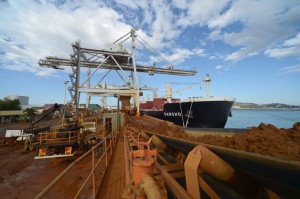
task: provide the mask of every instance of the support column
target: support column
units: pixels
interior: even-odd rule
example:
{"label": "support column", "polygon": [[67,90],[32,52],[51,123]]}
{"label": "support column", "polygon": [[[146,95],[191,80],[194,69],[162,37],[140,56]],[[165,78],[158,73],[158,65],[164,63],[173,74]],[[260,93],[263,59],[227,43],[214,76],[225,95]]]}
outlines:
{"label": "support column", "polygon": [[[86,95],[86,108],[88,109],[89,108],[91,96],[90,96],[88,92]],[[90,78],[88,78],[88,81],[86,83],[87,88],[90,88],[91,87],[90,82]],[[91,72],[91,68],[89,66],[88,70],[87,77],[90,77]]]}
{"label": "support column", "polygon": [[80,86],[80,62],[81,58],[80,45],[80,39],[77,43],[76,41],[77,52],[76,56],[77,60],[76,58],[77,63],[76,74],[76,80],[75,85],[76,83],[75,90],[75,102],[76,112],[76,116],[78,116],[78,112],[80,96],[79,88]]}
{"label": "support column", "polygon": [[136,108],[137,109],[136,116],[140,116],[139,98],[139,86],[137,72],[135,62],[135,57],[134,53],[135,45],[135,39],[136,35],[135,34],[135,30],[133,29],[132,28],[131,33],[132,42],[131,45],[132,43],[131,55],[134,72],[135,84],[135,93],[136,91],[135,95],[134,100]]}

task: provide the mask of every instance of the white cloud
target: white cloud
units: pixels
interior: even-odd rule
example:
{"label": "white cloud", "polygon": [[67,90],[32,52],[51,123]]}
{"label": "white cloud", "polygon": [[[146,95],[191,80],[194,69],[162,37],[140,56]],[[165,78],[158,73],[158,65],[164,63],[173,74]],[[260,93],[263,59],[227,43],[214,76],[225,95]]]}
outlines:
{"label": "white cloud", "polygon": [[[208,21],[208,27],[215,29],[210,34],[208,39],[213,40],[219,39],[234,47],[238,47],[239,49],[229,54],[224,60],[227,61],[238,61],[245,58],[259,53],[275,45],[283,39],[290,37],[296,33],[299,20],[300,5],[294,1],[276,1],[276,2],[269,0],[263,1],[241,0],[232,2],[231,6],[222,14],[213,18]],[[229,30],[228,27],[232,27]]]}
{"label": "white cloud", "polygon": [[214,68],[217,70],[219,70],[223,68],[223,66],[222,65],[218,65]]}
{"label": "white cloud", "polygon": [[225,55],[219,53],[215,53],[212,55],[210,55],[208,59],[211,60],[220,60],[224,59]]}
{"label": "white cloud", "polygon": [[296,46],[296,47],[277,48],[269,49],[265,51],[265,54],[269,56],[269,57],[278,58],[282,58],[292,56],[299,57],[300,55],[300,46]]}
{"label": "white cloud", "polygon": [[215,30],[213,31],[209,34],[208,39],[213,40],[221,40],[222,39],[221,30]]}
{"label": "white cloud", "polygon": [[138,34],[149,43],[152,47],[156,49],[160,49],[174,45],[173,39],[179,36],[183,30],[178,28],[177,17],[173,12],[172,7],[167,1],[154,1],[150,2],[145,0],[136,0],[130,1],[120,0],[116,0],[116,2],[110,4],[114,5],[117,4],[116,7],[122,10],[122,15],[126,18],[130,18],[130,20],[124,22],[132,25],[140,30]]}
{"label": "white cloud", "polygon": [[[157,57],[161,60],[165,60],[164,64],[167,64],[167,66],[172,65],[178,64],[182,63],[193,56],[203,57],[206,56],[205,51],[204,49],[198,48],[190,50],[188,49],[179,48],[175,48],[174,50],[173,48],[171,53],[161,53],[159,57]],[[158,61],[156,57],[152,56],[150,56],[150,61],[148,64],[152,65],[151,64]]]}
{"label": "white cloud", "polygon": [[172,0],[173,6],[180,9],[187,9],[187,8],[189,4],[189,0]]}
{"label": "white cloud", "polygon": [[206,50],[201,48],[197,48],[192,50],[194,53],[194,54],[200,57],[202,57],[206,56],[205,51]]}
{"label": "white cloud", "polygon": [[[300,5],[293,1],[277,1],[267,0],[263,1],[241,0],[232,1],[228,0],[215,1],[207,0],[181,0],[161,1],[134,0],[130,1],[123,0],[107,1],[93,1],[67,0],[62,2],[57,0],[45,1],[35,1],[9,1],[0,3],[0,49],[1,67],[15,69],[19,66],[12,66],[15,62],[22,63],[22,70],[30,71],[39,75],[44,69],[37,65],[38,60],[46,56],[56,56],[68,58],[71,51],[71,43],[79,39],[84,47],[102,49],[106,42],[112,42],[130,30],[131,25],[141,30],[137,33],[148,42],[157,51],[169,52],[169,49],[174,49],[171,54],[164,53],[170,62],[181,63],[192,56],[206,56],[210,59],[222,59],[226,61],[235,61],[264,52],[266,56],[275,57],[298,56],[300,35],[295,36],[299,27],[299,21]],[[205,47],[213,46],[208,43],[218,40],[225,42],[226,51],[216,49],[213,56],[208,57],[205,49],[186,46],[176,43],[179,36],[190,27],[196,28],[191,34],[193,39],[205,43]],[[202,28],[209,31],[201,32]],[[226,48],[230,45],[234,48]],[[203,36],[208,40],[204,41]]]}
{"label": "white cloud", "polygon": [[298,33],[295,37],[287,40],[282,44],[285,46],[291,46],[300,45],[300,33]]}
{"label": "white cloud", "polygon": [[281,45],[276,48],[268,49],[264,52],[267,56],[277,58],[281,58],[293,56],[296,57],[300,57],[300,33],[298,33],[294,38],[288,39],[284,41],[282,45]]}
{"label": "white cloud", "polygon": [[[81,38],[82,46],[87,46],[93,48],[104,48],[104,41],[113,41],[130,30],[131,27],[122,22],[123,17],[115,11],[110,8],[102,7],[91,1],[87,1],[86,4],[82,4],[76,9],[72,11],[74,5],[68,2],[62,6],[57,6],[45,1],[33,1],[29,3],[22,1],[10,1],[7,3],[2,3],[0,10],[0,17],[1,21],[0,32],[0,47],[6,54],[0,54],[2,67],[14,70],[30,71],[38,75],[42,75],[46,74],[50,75],[55,73],[54,70],[45,72],[43,68],[39,67],[37,63],[39,59],[49,55],[69,58],[69,54],[71,51],[71,43]],[[15,65],[16,62],[23,63],[22,66]]]}
{"label": "white cloud", "polygon": [[207,24],[208,20],[209,21],[220,14],[229,1],[230,0],[222,0],[218,1],[204,0],[198,1],[200,0],[193,0],[185,2],[186,6],[183,6],[183,2],[178,1],[174,1],[176,2],[175,6],[181,7],[186,10],[185,11],[178,21],[179,24],[183,26],[200,25],[202,26]]}
{"label": "white cloud", "polygon": [[300,65],[293,65],[295,66],[284,67],[280,69],[279,70],[279,74],[283,75],[287,74],[296,73],[300,73]]}
{"label": "white cloud", "polygon": [[210,57],[209,55],[209,60],[212,60],[217,59],[217,56],[213,55],[211,55]]}

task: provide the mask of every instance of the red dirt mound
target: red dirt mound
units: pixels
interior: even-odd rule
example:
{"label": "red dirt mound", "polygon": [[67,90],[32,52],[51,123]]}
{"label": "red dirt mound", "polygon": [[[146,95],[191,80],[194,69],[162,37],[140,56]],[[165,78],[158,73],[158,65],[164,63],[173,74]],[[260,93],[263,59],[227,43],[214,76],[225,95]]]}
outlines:
{"label": "red dirt mound", "polygon": [[169,122],[163,121],[153,118],[146,116],[144,116],[130,121],[130,125],[145,131],[151,132],[184,139],[203,143],[225,147],[269,156],[285,159],[296,160],[300,161],[300,122],[294,124],[292,128],[288,129],[278,128],[270,124],[265,124],[261,123],[258,127],[252,127],[249,131],[237,134],[231,137],[224,137],[217,135],[205,135],[197,138],[193,137],[189,137],[180,127],[173,124]]}

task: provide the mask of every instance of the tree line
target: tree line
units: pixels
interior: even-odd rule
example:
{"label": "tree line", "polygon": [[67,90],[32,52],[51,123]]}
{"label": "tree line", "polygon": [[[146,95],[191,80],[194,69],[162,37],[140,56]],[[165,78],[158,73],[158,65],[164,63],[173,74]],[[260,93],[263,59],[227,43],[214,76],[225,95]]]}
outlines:
{"label": "tree line", "polygon": [[[22,109],[20,103],[21,102],[17,99],[13,99],[15,100],[0,100],[0,111],[20,110]],[[28,121],[32,121],[37,114],[37,110],[33,108],[27,108],[23,111],[24,113],[24,118]]]}
{"label": "tree line", "polygon": [[0,100],[0,111],[16,110],[21,110],[20,101],[17,99],[13,100]]}

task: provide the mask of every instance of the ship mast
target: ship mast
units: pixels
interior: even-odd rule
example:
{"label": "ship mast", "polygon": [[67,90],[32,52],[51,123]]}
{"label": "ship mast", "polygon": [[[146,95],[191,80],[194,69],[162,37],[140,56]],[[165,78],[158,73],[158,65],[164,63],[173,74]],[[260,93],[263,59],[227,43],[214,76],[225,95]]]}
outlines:
{"label": "ship mast", "polygon": [[169,82],[167,82],[166,85],[166,98],[168,103],[171,103],[172,101],[172,91],[171,86]]}
{"label": "ship mast", "polygon": [[210,79],[209,74],[206,74],[203,81],[204,82],[206,83],[206,97],[208,98],[212,97],[210,95],[209,88],[209,84],[211,81],[211,77]]}

